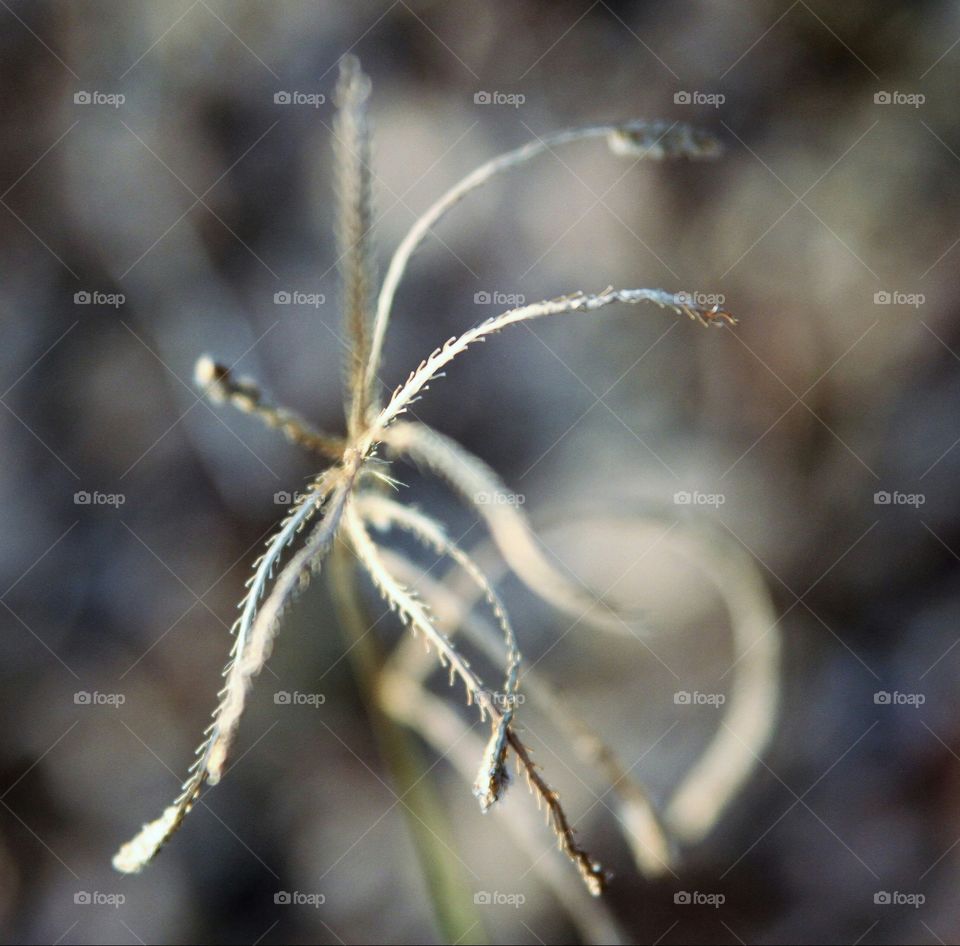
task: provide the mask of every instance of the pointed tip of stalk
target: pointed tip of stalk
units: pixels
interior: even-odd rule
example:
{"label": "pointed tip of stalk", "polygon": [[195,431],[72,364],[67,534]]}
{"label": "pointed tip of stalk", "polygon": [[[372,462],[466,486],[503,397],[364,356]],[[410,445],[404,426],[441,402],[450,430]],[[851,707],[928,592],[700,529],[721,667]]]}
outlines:
{"label": "pointed tip of stalk", "polygon": [[167,807],[161,817],[152,822],[146,823],[134,838],[122,846],[112,860],[113,867],[118,871],[126,874],[139,873],[152,859],[176,827],[182,816],[182,807],[175,804]]}
{"label": "pointed tip of stalk", "polygon": [[335,104],[340,108],[359,105],[366,101],[371,91],[371,81],[368,75],[364,73],[359,59],[355,54],[347,53],[339,60],[339,80],[336,92]]}
{"label": "pointed tip of stalk", "polygon": [[623,124],[610,133],[607,140],[610,148],[616,155],[657,160],[676,157],[686,157],[692,159],[712,159],[720,156],[724,150],[721,142],[710,132],[679,122],[637,120]]}
{"label": "pointed tip of stalk", "polygon": [[611,876],[609,872],[605,871],[599,862],[593,862],[588,869],[584,869],[583,878],[588,891],[592,896],[597,897],[601,896],[605,891],[609,883]]}
{"label": "pointed tip of stalk", "polygon": [[486,747],[473,788],[473,794],[478,800],[483,813],[489,811],[502,797],[511,780],[506,763],[508,745],[506,735],[508,723],[502,719],[494,725],[494,729]]}
{"label": "pointed tip of stalk", "polygon": [[225,382],[229,376],[229,369],[217,362],[210,355],[204,355],[197,359],[194,369],[194,384],[203,391],[205,395],[216,402],[225,401],[227,394]]}
{"label": "pointed tip of stalk", "polygon": [[738,324],[738,320],[731,312],[716,305],[706,309],[694,310],[691,316],[706,326],[713,326],[720,327],[726,325],[732,328]]}

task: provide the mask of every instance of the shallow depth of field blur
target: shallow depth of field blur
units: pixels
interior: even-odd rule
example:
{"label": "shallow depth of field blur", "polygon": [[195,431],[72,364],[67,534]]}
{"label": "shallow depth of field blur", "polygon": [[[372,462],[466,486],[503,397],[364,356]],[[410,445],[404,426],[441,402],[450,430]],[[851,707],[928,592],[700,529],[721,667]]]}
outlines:
{"label": "shallow depth of field blur", "polygon": [[[734,331],[710,331],[652,307],[620,307],[513,328],[459,360],[417,406],[417,415],[457,438],[502,473],[558,558],[581,579],[647,608],[656,631],[642,642],[609,638],[542,608],[516,581],[503,584],[524,648],[662,801],[722,721],[722,707],[676,703],[676,692],[725,693],[732,661],[726,624],[700,576],[660,552],[646,514],[668,526],[704,519],[756,558],[773,595],[784,645],[783,711],[774,743],[721,826],[660,883],[639,878],[596,776],[534,715],[528,738],[590,851],[616,874],[607,903],[631,942],[956,942],[960,934],[960,687],[960,502],[960,299],[955,282],[960,250],[960,11],[948,2],[483,3],[170,0],[0,2],[0,427],[0,721],[0,928],[4,942],[441,942],[407,807],[394,791],[323,582],[315,583],[287,624],[243,722],[233,767],[143,876],[122,878],[109,866],[114,849],[172,800],[213,706],[237,602],[260,542],[313,470],[312,461],[249,419],[199,402],[190,382],[195,357],[211,352],[323,427],[340,429],[341,349],[332,233],[331,100],[338,57],[352,49],[371,75],[380,270],[418,212],[481,161],[559,127],[639,116],[695,122],[717,133],[727,148],[720,162],[632,163],[589,141],[510,173],[461,205],[417,257],[398,296],[384,376],[393,385],[438,344],[510,304],[612,285],[721,294],[741,322]],[[571,942],[580,934],[507,830],[533,803],[519,782],[499,815],[482,816],[468,786],[444,760],[415,740],[418,764],[448,821],[444,864],[465,894],[463,942]],[[398,467],[407,497],[440,516],[472,548],[484,530],[429,478]],[[363,605],[383,650],[404,633],[363,584]],[[541,855],[571,873],[543,826]],[[461,689],[436,688],[468,722]],[[323,701],[277,702],[281,694],[322,694]],[[486,906],[481,892],[523,896]]]}

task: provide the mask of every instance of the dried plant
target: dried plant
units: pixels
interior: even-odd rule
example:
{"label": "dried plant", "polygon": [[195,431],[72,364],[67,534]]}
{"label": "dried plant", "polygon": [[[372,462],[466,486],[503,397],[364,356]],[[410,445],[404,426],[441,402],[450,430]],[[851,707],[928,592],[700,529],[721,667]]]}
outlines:
{"label": "dried plant", "polygon": [[[730,695],[722,721],[709,744],[659,811],[630,767],[623,764],[604,738],[570,707],[571,697],[560,692],[533,666],[524,671],[523,682],[527,703],[542,710],[582,762],[584,777],[594,776],[617,796],[616,814],[639,871],[653,879],[671,871],[678,859],[678,844],[693,845],[706,837],[741,790],[770,739],[777,715],[779,694],[780,634],[771,599],[755,565],[736,542],[724,533],[677,523],[673,516],[657,517],[649,513],[615,519],[569,519],[578,530],[622,528],[626,522],[637,534],[646,527],[655,532],[659,549],[678,558],[692,576],[706,578],[723,600],[731,633],[734,654]],[[488,619],[475,611],[476,591],[458,586],[454,569],[448,579],[436,579],[401,555],[387,553],[390,566],[407,583],[418,588],[431,607],[441,629],[454,636],[459,630],[494,664],[504,661],[504,648]],[[412,693],[430,699],[424,687],[433,667],[430,656],[408,639],[395,649],[384,670],[383,708],[442,750],[427,715],[408,713]],[[491,550],[482,548],[472,556],[482,562]],[[494,583],[500,574],[488,567],[487,578]]]}
{"label": "dried plant", "polygon": [[[205,356],[197,363],[196,381],[209,397],[256,416],[323,459],[324,467],[283,520],[256,564],[234,628],[235,638],[213,718],[178,798],[114,856],[114,867],[123,872],[139,872],[177,829],[206,784],[215,785],[222,776],[253,677],[262,669],[288,606],[319,567],[336,537],[345,540],[391,609],[424,641],[492,727],[479,762],[473,788],[483,811],[497,804],[510,780],[508,764],[511,755],[546,812],[558,841],[593,895],[603,891],[605,870],[579,844],[556,792],[548,785],[520,737],[515,714],[522,659],[512,625],[490,579],[430,516],[389,499],[385,487],[396,487],[387,457],[416,462],[445,480],[484,520],[505,561],[532,590],[552,605],[580,616],[591,607],[600,626],[622,626],[623,617],[569,581],[548,562],[520,507],[483,500],[507,490],[493,471],[448,437],[403,417],[450,363],[472,346],[516,323],[568,313],[589,313],[611,305],[650,302],[708,325],[735,324],[728,311],[700,306],[684,294],[652,289],[606,289],[593,295],[577,292],[505,311],[436,348],[385,401],[379,381],[382,351],[396,290],[416,249],[442,217],[462,199],[496,175],[571,142],[604,138],[614,153],[640,159],[712,157],[720,151],[714,138],[681,124],[637,121],[561,131],[485,163],[444,195],[420,217],[394,253],[376,299],[371,246],[371,171],[366,105],[370,84],[354,57],[343,59],[337,91],[338,240],[344,326],[348,342],[344,375],[345,435],[321,433],[295,414],[269,403],[255,384]],[[485,634],[480,644],[505,662],[500,692],[488,688],[444,631],[434,612],[412,587],[409,563],[378,541],[381,530],[399,527],[464,570],[491,611],[503,643],[496,648]],[[598,738],[584,740],[585,728],[566,712],[557,713],[615,778],[617,770]],[[657,826],[643,791],[634,785],[625,796]],[[413,720],[431,711],[422,689],[406,713],[394,712]],[[299,549],[281,569],[284,551],[306,533]],[[392,669],[382,690],[399,694]]]}

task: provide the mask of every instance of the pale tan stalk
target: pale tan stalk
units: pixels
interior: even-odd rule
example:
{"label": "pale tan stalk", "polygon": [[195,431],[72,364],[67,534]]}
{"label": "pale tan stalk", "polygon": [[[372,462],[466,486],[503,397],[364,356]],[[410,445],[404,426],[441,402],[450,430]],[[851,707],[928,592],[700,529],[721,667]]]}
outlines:
{"label": "pale tan stalk", "polygon": [[289,441],[331,460],[338,460],[342,457],[345,446],[344,439],[318,431],[296,413],[274,405],[265,399],[259,387],[252,380],[245,378],[236,379],[229,367],[205,355],[197,361],[194,372],[195,383],[214,404],[228,403],[242,412],[256,417],[268,427],[279,430]]}
{"label": "pale tan stalk", "polygon": [[370,90],[370,82],[354,56],[348,55],[341,60],[340,76],[336,92],[337,116],[334,129],[338,175],[338,216],[337,235],[344,324],[349,345],[346,368],[347,412],[348,432],[355,436],[359,431],[367,400],[364,374],[370,355],[370,311],[374,286],[372,239],[372,211],[370,138],[366,114],[366,103]]}

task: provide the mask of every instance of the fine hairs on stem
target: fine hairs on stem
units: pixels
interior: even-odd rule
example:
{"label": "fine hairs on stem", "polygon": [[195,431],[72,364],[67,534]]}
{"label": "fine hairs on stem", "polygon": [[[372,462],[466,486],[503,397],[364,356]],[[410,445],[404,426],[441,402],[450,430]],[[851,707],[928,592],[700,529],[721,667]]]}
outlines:
{"label": "fine hairs on stem", "polygon": [[[442,433],[404,417],[451,363],[476,345],[521,322],[564,315],[590,317],[611,306],[653,305],[711,326],[734,326],[734,317],[722,308],[700,306],[685,293],[645,288],[574,292],[510,309],[439,345],[385,398],[380,380],[384,343],[397,292],[413,255],[433,228],[462,200],[497,176],[562,147],[601,139],[613,153],[633,161],[714,157],[721,151],[713,136],[679,123],[635,121],[570,129],[546,136],[483,164],[438,199],[413,225],[397,248],[378,288],[371,233],[373,176],[367,107],[372,86],[355,57],[343,58],[335,98],[338,109],[334,130],[338,200],[336,229],[344,337],[344,431],[335,433],[318,430],[296,413],[271,403],[258,385],[205,355],[196,365],[196,383],[213,402],[233,406],[279,432],[316,458],[320,471],[280,524],[254,565],[233,631],[234,640],[211,722],[177,799],[117,852],[113,866],[127,874],[141,871],[175,832],[204,789],[223,776],[253,678],[262,670],[289,607],[336,542],[344,542],[389,607],[458,683],[490,733],[471,766],[473,789],[482,811],[496,809],[511,780],[512,762],[545,812],[556,841],[592,895],[602,893],[608,877],[603,868],[581,845],[571,820],[522,739],[517,719],[521,685],[528,685],[583,757],[617,783],[626,811],[648,836],[652,863],[669,861],[667,828],[688,839],[701,835],[743,783],[748,767],[742,761],[731,766],[732,745],[712,746],[699,763],[695,783],[721,787],[719,805],[687,783],[662,816],[604,743],[537,674],[524,674],[519,637],[490,577],[432,516],[387,497],[384,489],[399,485],[390,473],[392,461],[413,462],[443,480],[485,523],[504,561],[536,595],[562,612],[583,617],[601,629],[617,631],[631,619],[571,580],[550,563],[524,514],[518,509],[483,499],[507,489],[491,468]],[[443,750],[453,711],[423,689],[427,668],[410,662],[406,645],[386,662],[377,691],[386,711]],[[466,602],[460,612],[428,585],[418,582],[416,569],[383,542],[385,533],[399,528],[464,572],[492,620],[479,623]],[[453,641],[459,624],[471,642],[498,667],[500,691],[490,689]],[[752,712],[768,713],[775,700],[771,682],[758,682],[730,712],[742,720]],[[763,749],[769,720],[741,728],[740,733],[755,752]],[[596,928],[613,937],[616,929],[602,909],[588,911]],[[741,618],[749,614],[751,589],[744,585],[736,603]],[[754,612],[750,632],[737,643],[755,640],[761,618]],[[763,662],[752,658],[745,665],[755,670]],[[566,880],[552,883],[556,890],[566,890]],[[456,766],[465,772],[463,755],[457,755]]]}

